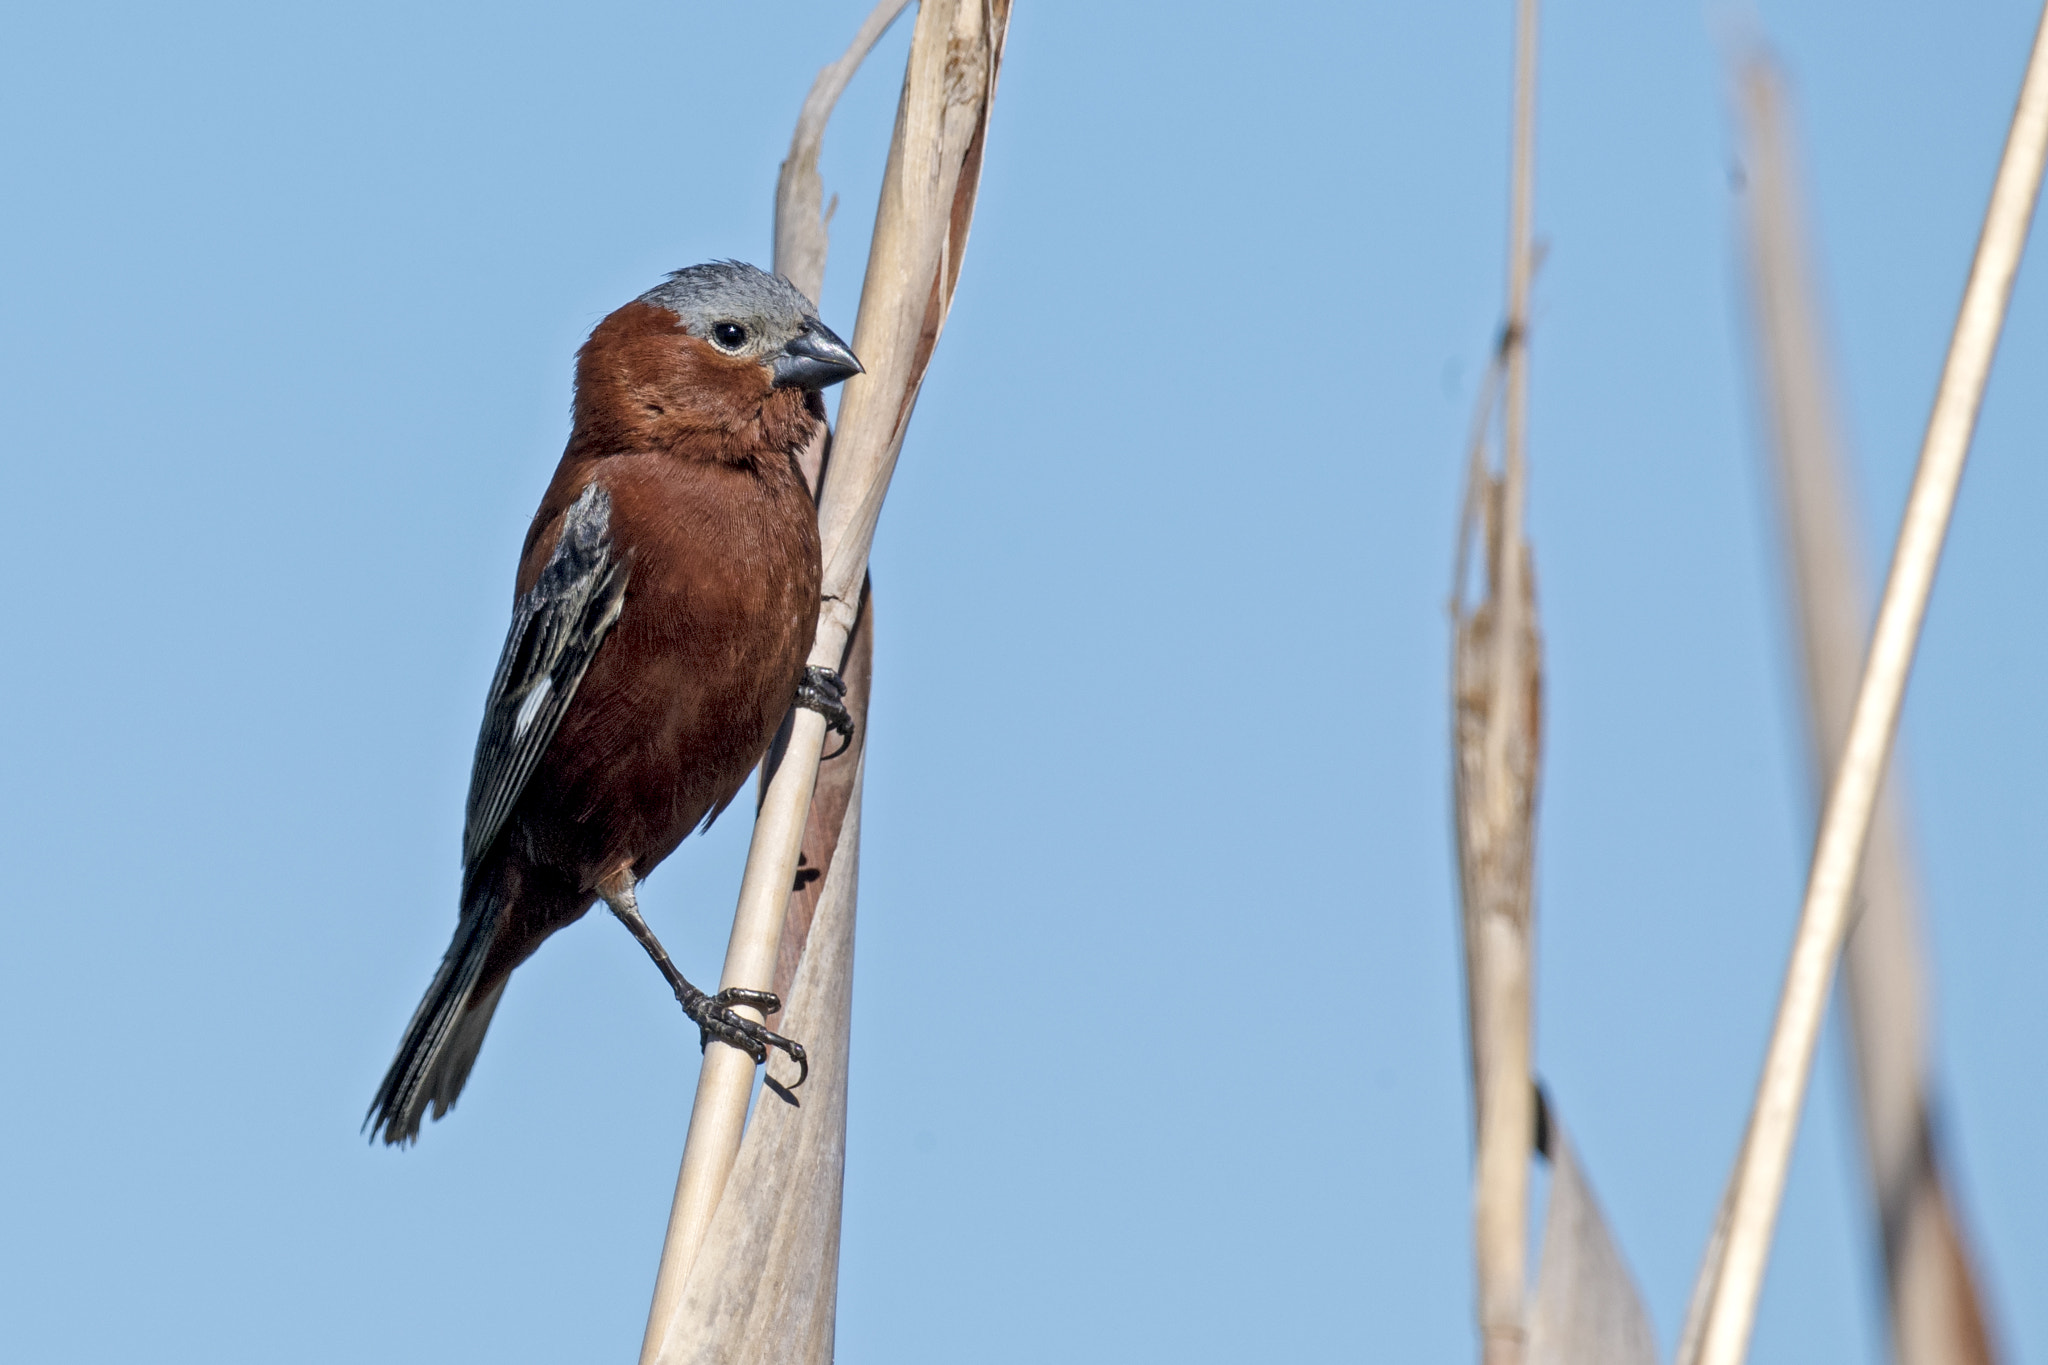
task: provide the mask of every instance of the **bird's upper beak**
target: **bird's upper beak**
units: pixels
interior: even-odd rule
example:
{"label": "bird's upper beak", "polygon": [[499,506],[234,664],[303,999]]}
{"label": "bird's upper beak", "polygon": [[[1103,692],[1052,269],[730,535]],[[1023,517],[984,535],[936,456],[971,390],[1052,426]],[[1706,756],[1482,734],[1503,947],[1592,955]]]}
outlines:
{"label": "bird's upper beak", "polygon": [[798,335],[790,340],[772,362],[773,384],[777,388],[794,386],[819,390],[863,372],[864,368],[847,345],[821,322],[813,318]]}

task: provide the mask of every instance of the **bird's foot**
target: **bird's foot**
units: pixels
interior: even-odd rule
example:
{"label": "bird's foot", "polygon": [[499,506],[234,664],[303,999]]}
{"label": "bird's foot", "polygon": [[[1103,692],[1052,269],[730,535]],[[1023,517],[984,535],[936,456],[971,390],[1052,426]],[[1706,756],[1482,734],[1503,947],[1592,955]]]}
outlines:
{"label": "bird's foot", "polygon": [[829,731],[841,736],[841,745],[829,754],[822,755],[820,761],[836,758],[851,746],[855,732],[855,724],[844,702],[846,687],[843,679],[837,671],[813,665],[807,667],[797,689],[795,705],[816,711],[825,717]]}
{"label": "bird's foot", "polygon": [[704,1047],[714,1038],[748,1053],[757,1064],[765,1064],[768,1048],[784,1050],[800,1067],[800,1076],[790,1091],[801,1085],[809,1072],[804,1047],[735,1012],[734,1006],[752,1007],[765,1016],[781,1011],[781,1000],[772,992],[732,988],[708,996],[683,977],[638,910],[631,868],[625,866],[599,884],[599,893],[656,964],[689,1018],[699,1025]]}
{"label": "bird's foot", "polygon": [[734,1006],[750,1006],[766,1016],[781,1011],[780,998],[772,992],[730,987],[712,996],[696,991],[681,1000],[686,1013],[700,1026],[702,1046],[715,1039],[748,1053],[757,1064],[765,1064],[770,1047],[785,1053],[800,1066],[799,1078],[788,1089],[800,1088],[809,1073],[805,1047],[736,1012]]}

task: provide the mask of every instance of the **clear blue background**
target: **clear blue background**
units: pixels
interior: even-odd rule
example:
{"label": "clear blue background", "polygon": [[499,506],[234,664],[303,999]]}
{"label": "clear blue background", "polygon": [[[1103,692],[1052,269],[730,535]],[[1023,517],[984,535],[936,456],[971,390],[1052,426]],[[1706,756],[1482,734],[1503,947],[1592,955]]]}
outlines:
{"label": "clear blue background", "polygon": [[[459,821],[478,708],[506,621],[515,549],[565,436],[571,353],[597,318],[685,262],[768,255],[772,185],[798,104],[865,4],[16,5],[0,55],[0,374],[10,644],[0,678],[0,852],[11,875],[0,995],[0,1353],[46,1361],[628,1360],[638,1343],[697,1063],[696,1040],[628,936],[593,916],[520,971],[459,1110],[404,1154],[364,1145],[356,1124],[453,924]],[[1461,438],[1501,297],[1511,34],[1507,5],[1019,3],[960,297],[919,408],[875,555],[879,605],[839,1344],[859,1362],[1469,1358],[1468,1128],[1446,794],[1445,597]],[[1539,1056],[1669,1346],[1747,1106],[1803,876],[1810,815],[1743,336],[1721,18],[1695,6],[1553,4],[1545,21],[1531,508],[1551,680],[1542,834]],[[1912,691],[1906,733],[1938,978],[1945,1136],[2014,1358],[2048,1360],[2047,994],[2047,650],[2048,260],[2022,277]],[[1765,5],[1794,81],[1871,545],[1889,544],[2035,18],[2028,3]],[[1758,1362],[1880,1359],[1874,1256],[1839,1055],[1830,1045],[1804,1130],[1756,1338]],[[851,87],[823,158],[839,211],[824,315],[849,330],[908,24]],[[731,817],[654,877],[644,903],[689,971],[715,977],[747,829]]]}

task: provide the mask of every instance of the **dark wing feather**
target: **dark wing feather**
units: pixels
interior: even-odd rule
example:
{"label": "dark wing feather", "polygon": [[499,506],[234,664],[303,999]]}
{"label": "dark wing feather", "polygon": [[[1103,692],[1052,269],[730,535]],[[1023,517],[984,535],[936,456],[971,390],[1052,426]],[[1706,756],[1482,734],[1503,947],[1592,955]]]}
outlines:
{"label": "dark wing feather", "polygon": [[473,869],[496,837],[566,713],[584,673],[620,613],[627,580],[626,564],[614,550],[609,531],[610,497],[594,480],[566,513],[555,549],[534,587],[520,599],[488,697],[474,761],[463,839],[464,872]]}

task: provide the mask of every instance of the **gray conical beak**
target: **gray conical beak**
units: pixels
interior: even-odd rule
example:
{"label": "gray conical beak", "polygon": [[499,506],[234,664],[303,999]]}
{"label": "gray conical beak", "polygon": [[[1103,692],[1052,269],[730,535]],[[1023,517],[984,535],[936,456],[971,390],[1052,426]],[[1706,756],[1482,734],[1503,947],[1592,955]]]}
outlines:
{"label": "gray conical beak", "polygon": [[847,345],[821,322],[812,318],[798,335],[789,341],[772,363],[774,387],[800,387],[819,390],[863,372],[864,368]]}

